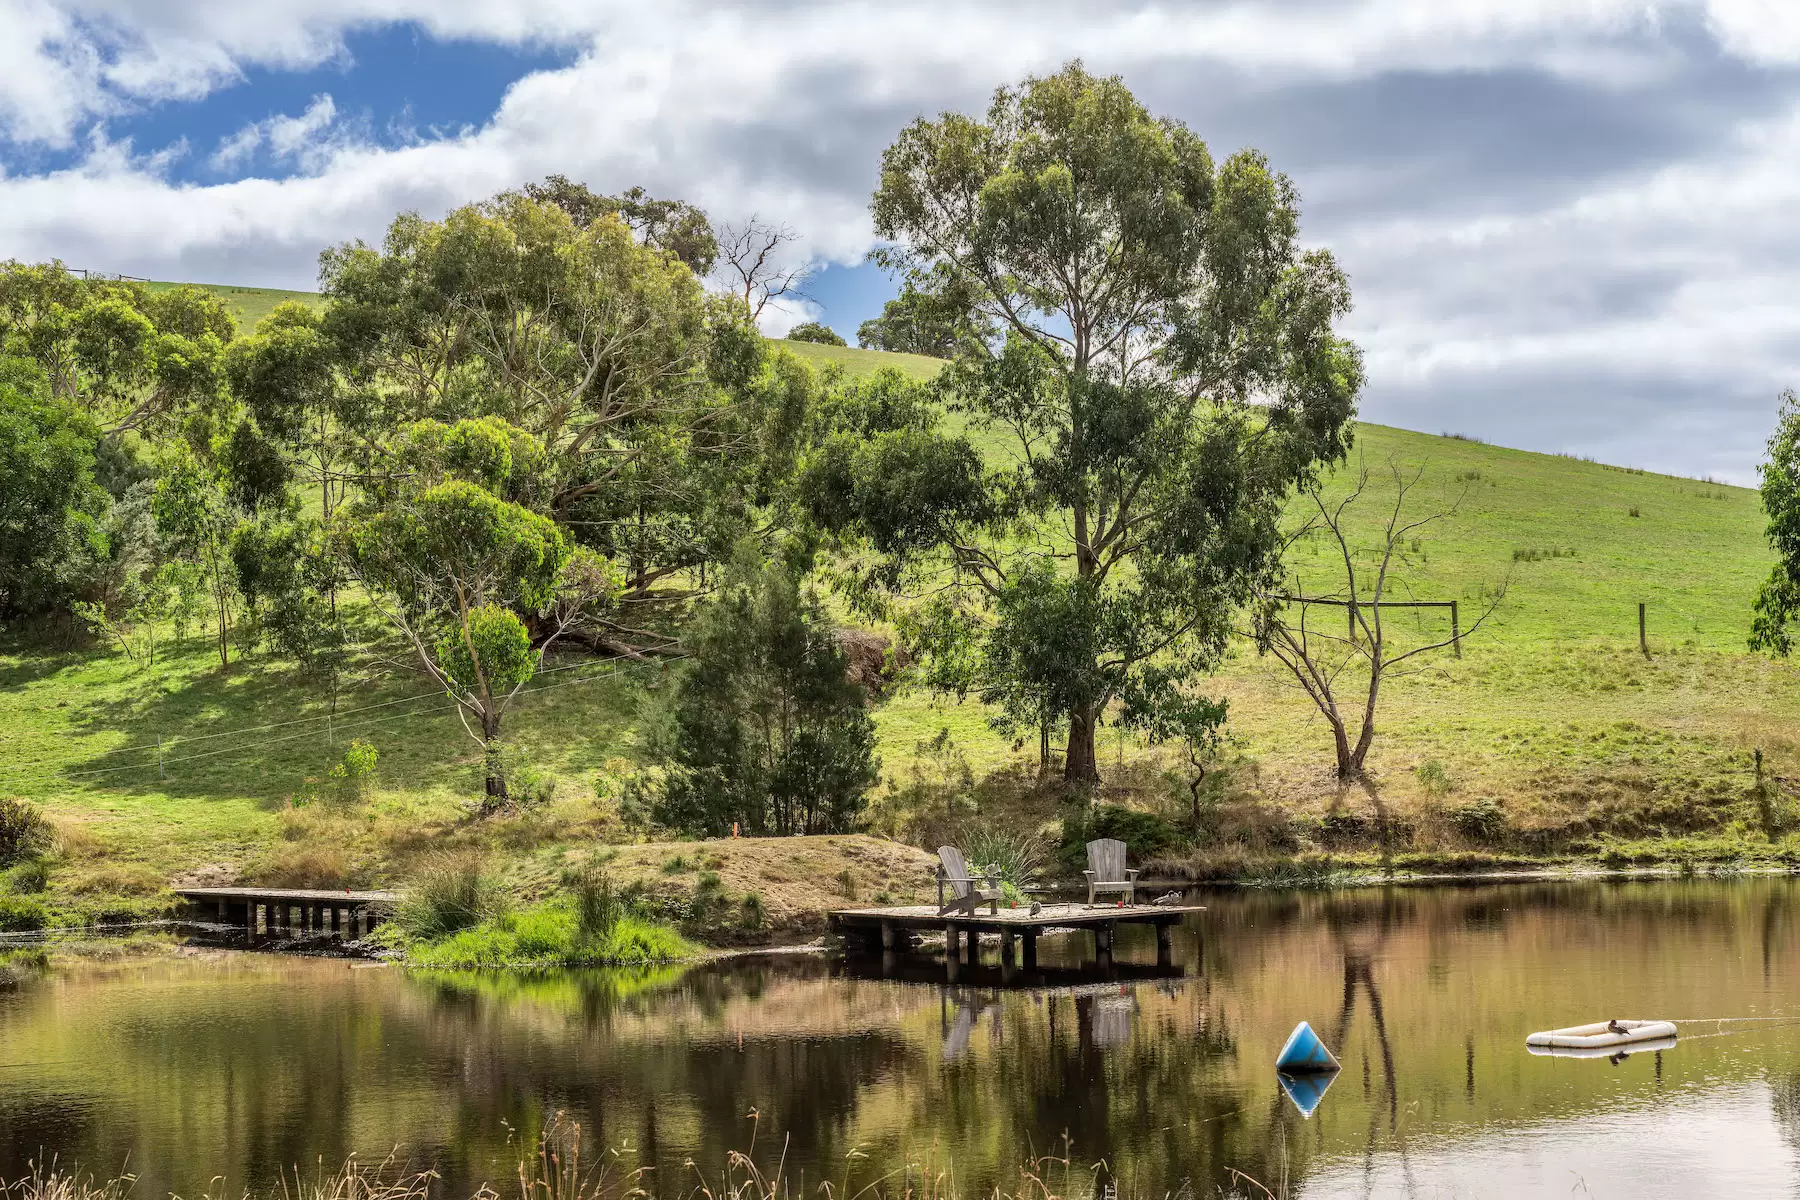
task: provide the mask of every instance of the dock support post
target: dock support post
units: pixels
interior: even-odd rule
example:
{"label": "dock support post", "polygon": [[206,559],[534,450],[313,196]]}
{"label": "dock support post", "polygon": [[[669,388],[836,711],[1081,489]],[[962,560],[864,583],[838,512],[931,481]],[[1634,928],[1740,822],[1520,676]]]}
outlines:
{"label": "dock support post", "polygon": [[880,927],[882,948],[884,952],[891,952],[895,949],[897,940],[896,929],[891,921],[883,921]]}
{"label": "dock support post", "polygon": [[947,960],[955,960],[959,951],[959,935],[955,923],[946,923],[944,927],[946,954]]}
{"label": "dock support post", "polygon": [[1172,927],[1168,922],[1157,923],[1156,929],[1157,949],[1157,966],[1162,969],[1169,969],[1172,965]]}
{"label": "dock support post", "polygon": [[1015,933],[1011,928],[1001,931],[1001,948],[1000,952],[1003,982],[1011,983],[1016,973]]}
{"label": "dock support post", "polygon": [[1095,953],[1097,962],[1101,967],[1110,967],[1114,940],[1114,923],[1109,922],[1094,926]]}

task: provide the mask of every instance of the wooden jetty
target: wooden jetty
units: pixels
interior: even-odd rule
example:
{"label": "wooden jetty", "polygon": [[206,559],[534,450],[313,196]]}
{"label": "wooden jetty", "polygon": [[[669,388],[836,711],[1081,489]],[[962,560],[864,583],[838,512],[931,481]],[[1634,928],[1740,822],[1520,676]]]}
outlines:
{"label": "wooden jetty", "polygon": [[932,905],[837,910],[830,914],[831,927],[848,941],[889,952],[909,949],[921,932],[942,933],[946,939],[946,960],[955,964],[966,957],[972,963],[979,960],[979,938],[985,934],[998,935],[1002,968],[1012,968],[1021,942],[1024,971],[1036,970],[1036,938],[1052,931],[1078,930],[1092,933],[1096,961],[1102,966],[1110,965],[1117,926],[1129,924],[1147,924],[1155,927],[1159,967],[1167,968],[1172,962],[1172,929],[1189,914],[1204,911],[1200,906],[1065,903],[1041,905],[1036,913],[1026,906],[987,912],[961,910],[947,914]]}
{"label": "wooden jetty", "polygon": [[401,898],[400,893],[387,891],[344,891],[240,887],[190,887],[172,889],[192,906],[198,915],[244,928],[252,934],[299,936],[304,934],[362,936],[372,930]]}

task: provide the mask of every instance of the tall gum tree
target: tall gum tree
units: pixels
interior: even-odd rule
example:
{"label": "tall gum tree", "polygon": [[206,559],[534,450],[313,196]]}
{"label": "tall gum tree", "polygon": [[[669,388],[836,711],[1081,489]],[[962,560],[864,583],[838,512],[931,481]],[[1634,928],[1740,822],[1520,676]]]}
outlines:
{"label": "tall gum tree", "polygon": [[886,432],[857,447],[838,445],[836,523],[871,534],[892,589],[932,587],[936,598],[914,611],[915,630],[941,685],[974,689],[998,708],[1003,726],[1067,721],[1066,780],[1096,781],[1095,731],[1109,701],[1131,693],[1141,709],[1144,671],[1178,682],[1210,670],[1228,637],[1229,615],[1277,559],[1279,510],[1293,489],[1346,452],[1362,371],[1359,352],[1332,329],[1350,307],[1350,286],[1328,251],[1303,247],[1294,186],[1251,149],[1216,163],[1202,141],[1178,121],[1151,116],[1118,78],[1095,78],[1077,64],[996,92],[985,120],[955,113],[913,122],[885,153],[872,210],[886,265],[939,296],[961,298],[963,323],[1001,333],[966,347],[936,385],[940,401],[965,419],[967,433],[948,434],[942,424]]}
{"label": "tall gum tree", "polygon": [[[640,240],[619,214],[599,210],[578,221],[559,203],[506,192],[433,221],[408,213],[395,218],[381,247],[352,243],[325,252],[321,267],[323,289],[331,301],[320,328],[337,349],[348,423],[391,428],[418,419],[500,418],[527,432],[541,447],[547,491],[536,507],[573,540],[618,563],[627,583],[622,607],[593,638],[600,648],[626,653],[673,645],[666,616],[686,600],[685,573],[717,556],[741,534],[766,449],[795,405],[796,390],[770,363],[741,303],[708,292],[676,253]],[[381,471],[379,446],[371,442],[370,473]]]}

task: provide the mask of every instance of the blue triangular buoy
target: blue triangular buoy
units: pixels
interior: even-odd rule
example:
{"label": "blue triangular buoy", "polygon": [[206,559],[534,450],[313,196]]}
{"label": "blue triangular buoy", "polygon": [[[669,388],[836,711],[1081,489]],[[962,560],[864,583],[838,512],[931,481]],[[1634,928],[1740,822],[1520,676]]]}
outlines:
{"label": "blue triangular buoy", "polygon": [[1317,1108],[1337,1076],[1335,1072],[1323,1072],[1315,1071],[1305,1075],[1295,1075],[1278,1071],[1278,1080],[1283,1090],[1303,1118],[1309,1118]]}
{"label": "blue triangular buoy", "polygon": [[1339,1070],[1340,1064],[1306,1022],[1302,1021],[1296,1027],[1280,1051],[1275,1065],[1278,1071],[1297,1074],[1302,1073]]}

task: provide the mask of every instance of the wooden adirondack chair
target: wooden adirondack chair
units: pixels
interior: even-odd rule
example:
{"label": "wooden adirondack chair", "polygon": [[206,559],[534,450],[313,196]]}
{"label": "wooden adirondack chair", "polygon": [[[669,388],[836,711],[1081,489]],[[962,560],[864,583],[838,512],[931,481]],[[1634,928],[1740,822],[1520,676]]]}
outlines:
{"label": "wooden adirondack chair", "polygon": [[1094,904],[1098,893],[1122,893],[1126,904],[1134,903],[1136,881],[1139,871],[1126,866],[1126,844],[1116,839],[1104,838],[1087,843],[1089,868],[1083,872],[1087,882],[1089,906]]}
{"label": "wooden adirondack chair", "polygon": [[[989,903],[991,914],[997,914],[1001,894],[998,876],[971,876],[963,855],[957,847],[945,845],[938,848],[940,863],[937,875],[939,916],[961,911],[973,915],[981,903]],[[950,898],[946,901],[945,884],[949,884]]]}

